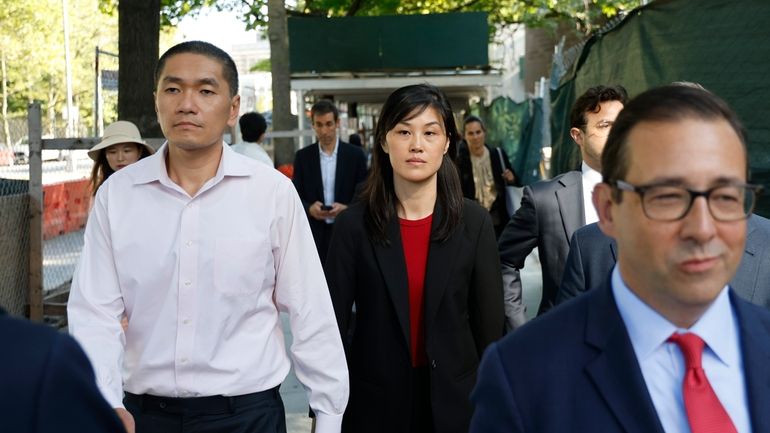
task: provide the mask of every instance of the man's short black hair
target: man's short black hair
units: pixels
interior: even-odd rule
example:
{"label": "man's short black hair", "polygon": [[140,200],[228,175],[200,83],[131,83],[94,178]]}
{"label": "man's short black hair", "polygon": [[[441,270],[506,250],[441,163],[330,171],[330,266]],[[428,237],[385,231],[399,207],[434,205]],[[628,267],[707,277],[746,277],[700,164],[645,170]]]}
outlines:
{"label": "man's short black hair", "polygon": [[337,121],[339,117],[339,112],[337,108],[332,101],[326,99],[322,99],[315,103],[311,108],[311,122],[313,122],[316,115],[323,115],[329,113],[334,113],[334,120]]}
{"label": "man's short black hair", "polygon": [[572,106],[570,114],[570,128],[577,128],[582,130],[585,126],[587,121],[585,114],[589,112],[597,112],[599,107],[602,102],[611,101],[618,101],[624,105],[627,103],[628,97],[626,89],[620,85],[610,86],[599,85],[590,88],[577,99]]}
{"label": "man's short black hair", "polygon": [[256,143],[265,132],[267,128],[267,123],[264,117],[260,114],[256,112],[249,112],[241,116],[239,120],[239,124],[243,141]]}
{"label": "man's short black hair", "polygon": [[230,97],[237,95],[239,87],[238,74],[236,66],[233,60],[226,52],[212,44],[201,41],[187,41],[176,45],[167,50],[160,58],[157,63],[154,74],[155,88],[156,90],[167,59],[175,55],[189,53],[203,55],[221,63],[223,76],[228,84]]}

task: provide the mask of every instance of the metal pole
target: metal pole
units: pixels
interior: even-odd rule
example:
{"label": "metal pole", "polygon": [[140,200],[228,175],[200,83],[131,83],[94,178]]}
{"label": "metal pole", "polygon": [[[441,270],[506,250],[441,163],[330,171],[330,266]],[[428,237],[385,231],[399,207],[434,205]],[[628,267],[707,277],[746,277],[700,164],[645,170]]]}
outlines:
{"label": "metal pole", "polygon": [[42,161],[41,157],[42,145],[42,132],[41,109],[39,103],[33,103],[28,106],[29,175],[29,249],[29,270],[28,289],[29,319],[42,322],[44,309],[43,300],[43,240],[42,231],[43,198],[42,175]]}
{"label": "metal pole", "polygon": [[101,131],[100,124],[101,120],[100,111],[100,81],[99,77],[100,73],[99,56],[99,49],[98,44],[95,49],[95,69],[94,106],[93,110],[94,114],[94,124],[93,135],[97,137],[101,136]]}
{"label": "metal pole", "polygon": [[[66,137],[75,137],[75,112],[73,102],[72,79],[71,64],[70,60],[69,43],[68,14],[67,0],[62,0],[63,25],[64,31],[65,66],[66,90],[66,104],[67,122]],[[65,156],[67,171],[74,172],[74,165],[71,152],[67,152]]]}
{"label": "metal pole", "polygon": [[69,137],[75,136],[74,131],[73,94],[72,87],[71,68],[69,44],[69,37],[67,5],[67,0],[62,0],[63,25],[64,33],[65,69],[66,93],[66,103],[67,127],[66,136]]}

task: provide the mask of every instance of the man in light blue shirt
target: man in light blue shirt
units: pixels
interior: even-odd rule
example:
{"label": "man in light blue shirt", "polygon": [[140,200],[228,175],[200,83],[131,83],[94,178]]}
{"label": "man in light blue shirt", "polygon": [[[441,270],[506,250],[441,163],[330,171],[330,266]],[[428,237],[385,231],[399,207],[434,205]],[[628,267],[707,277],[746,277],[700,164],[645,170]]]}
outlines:
{"label": "man in light blue shirt", "polygon": [[747,183],[748,166],[744,132],[735,115],[722,100],[705,90],[682,86],[667,86],[643,92],[624,107],[612,128],[602,156],[602,182],[594,189],[593,198],[602,231],[618,243],[618,261],[611,278],[598,288],[554,309],[550,314],[523,327],[489,348],[484,356],[472,399],[476,407],[471,432],[614,432],[641,433],[770,432],[770,387],[770,373],[766,367],[770,356],[770,312],[740,299],[728,285],[739,265],[744,249],[747,218],[751,215],[759,187]]}
{"label": "man in light blue shirt", "polygon": [[335,217],[347,208],[348,204],[354,199],[357,185],[364,181],[367,173],[366,158],[362,149],[339,140],[337,132],[339,125],[339,110],[330,100],[320,100],[311,107],[311,122],[318,141],[296,152],[295,157],[293,182],[305,208],[320,258],[325,261]]}

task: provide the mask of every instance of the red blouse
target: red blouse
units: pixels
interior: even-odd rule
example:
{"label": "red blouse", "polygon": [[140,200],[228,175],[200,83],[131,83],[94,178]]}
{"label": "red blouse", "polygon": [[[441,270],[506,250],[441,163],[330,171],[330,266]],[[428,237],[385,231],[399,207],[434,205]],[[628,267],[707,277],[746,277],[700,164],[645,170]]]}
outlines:
{"label": "red blouse", "polygon": [[400,219],[401,236],[408,277],[410,330],[411,346],[410,346],[412,365],[414,367],[427,365],[427,356],[425,350],[424,313],[424,284],[429,246],[432,221],[432,214],[427,217],[419,220],[410,220]]}

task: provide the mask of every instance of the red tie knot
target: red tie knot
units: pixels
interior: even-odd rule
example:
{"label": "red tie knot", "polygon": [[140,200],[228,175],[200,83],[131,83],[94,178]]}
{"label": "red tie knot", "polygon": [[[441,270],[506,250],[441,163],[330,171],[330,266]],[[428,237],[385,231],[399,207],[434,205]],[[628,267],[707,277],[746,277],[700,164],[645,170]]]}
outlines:
{"label": "red tie knot", "polygon": [[668,341],[675,343],[678,345],[684,357],[686,369],[696,368],[700,369],[703,350],[705,343],[700,337],[692,333],[674,333],[669,337]]}

